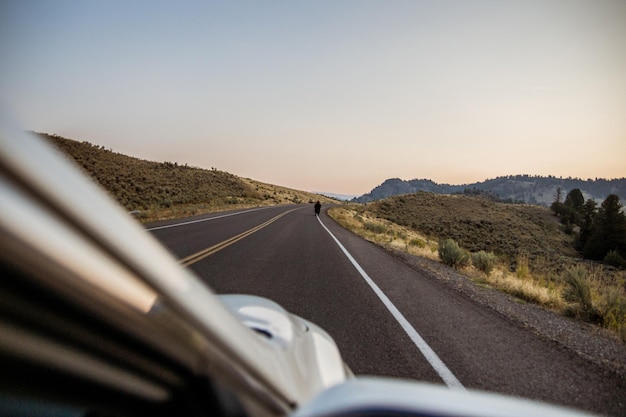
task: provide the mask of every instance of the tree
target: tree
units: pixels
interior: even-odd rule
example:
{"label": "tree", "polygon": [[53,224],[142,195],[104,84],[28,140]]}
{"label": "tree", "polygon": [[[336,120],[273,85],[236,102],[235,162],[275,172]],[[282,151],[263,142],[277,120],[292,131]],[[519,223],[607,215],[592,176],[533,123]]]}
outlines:
{"label": "tree", "polygon": [[564,212],[564,205],[561,201],[562,191],[560,187],[557,187],[555,195],[555,199],[551,206],[550,206],[552,210],[557,216],[561,217]]}
{"label": "tree", "polygon": [[564,204],[572,208],[577,211],[581,210],[585,202],[584,197],[580,189],[576,188],[570,191],[566,196]]}
{"label": "tree", "polygon": [[562,217],[561,221],[565,224],[577,225],[580,226],[582,222],[582,209],[585,203],[585,200],[582,193],[580,189],[576,188],[568,193],[565,199],[565,201],[561,207],[562,211]]}
{"label": "tree", "polygon": [[582,216],[582,221],[580,225],[580,231],[576,243],[576,250],[582,251],[590,237],[593,231],[593,227],[595,218],[597,213],[597,206],[596,202],[592,199],[588,199],[585,203],[581,210]]}
{"label": "tree", "polygon": [[617,195],[611,194],[603,201],[593,222],[591,234],[583,248],[583,255],[588,258],[596,260],[603,260],[609,251],[615,251],[623,257],[626,257],[626,216],[622,211],[622,205]]}

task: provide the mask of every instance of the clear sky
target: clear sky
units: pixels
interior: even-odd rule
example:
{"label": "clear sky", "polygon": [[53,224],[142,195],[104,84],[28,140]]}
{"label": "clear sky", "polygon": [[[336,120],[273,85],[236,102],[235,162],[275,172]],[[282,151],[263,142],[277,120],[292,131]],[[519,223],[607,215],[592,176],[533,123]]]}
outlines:
{"label": "clear sky", "polygon": [[214,167],[244,177],[304,190],[360,195],[389,178],[428,178],[441,183],[462,184],[510,174],[616,178],[626,176],[626,0],[440,0],[190,1],[0,0],[0,103],[23,128],[83,140],[143,159],[184,163],[205,168]]}

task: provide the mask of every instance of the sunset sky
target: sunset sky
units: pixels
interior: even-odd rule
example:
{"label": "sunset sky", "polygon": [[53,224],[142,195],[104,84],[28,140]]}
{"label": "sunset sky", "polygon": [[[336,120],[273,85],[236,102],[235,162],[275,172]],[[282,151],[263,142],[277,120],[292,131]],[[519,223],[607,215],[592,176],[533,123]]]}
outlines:
{"label": "sunset sky", "polygon": [[511,174],[617,178],[626,176],[626,0],[461,0],[177,1],[129,1],[1,0],[0,5],[0,107],[23,128],[86,141],[144,159],[184,163],[205,168],[213,167],[244,177],[303,190],[361,195],[389,178],[428,178],[440,183],[463,184]]}

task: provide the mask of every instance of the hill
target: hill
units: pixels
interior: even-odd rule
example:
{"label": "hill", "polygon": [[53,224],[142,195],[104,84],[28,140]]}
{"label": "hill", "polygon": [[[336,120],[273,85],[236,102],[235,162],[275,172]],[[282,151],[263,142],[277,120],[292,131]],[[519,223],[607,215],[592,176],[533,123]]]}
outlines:
{"label": "hill", "polygon": [[556,269],[568,263],[563,258],[578,257],[573,247],[573,238],[562,231],[559,227],[559,221],[548,208],[528,205],[498,203],[485,198],[459,195],[441,195],[423,192],[413,194],[391,197],[367,205],[367,211],[374,216],[414,230],[433,239],[454,239],[464,248],[472,252],[485,251],[494,253],[510,262],[514,262],[520,253],[526,254],[532,263],[539,261],[550,264],[550,269]]}
{"label": "hill", "polygon": [[192,215],[229,208],[264,205],[306,203],[318,200],[328,203],[336,201],[323,196],[242,178],[226,172],[214,169],[208,170],[179,164],[175,162],[154,162],[123,155],[85,141],[81,142],[54,135],[41,133],[40,136],[49,141],[64,153],[107,191],[121,205],[128,210],[139,214],[141,220],[146,221]]}
{"label": "hill", "polygon": [[592,199],[600,203],[610,194],[616,194],[623,201],[626,197],[626,178],[614,179],[590,179],[564,178],[521,175],[510,175],[471,184],[457,185],[439,184],[427,179],[416,179],[407,181],[396,178],[386,180],[368,193],[352,201],[363,203],[369,202],[397,195],[414,193],[424,191],[439,194],[480,194],[490,196],[493,200],[508,202],[517,202],[536,205],[549,206],[554,200],[559,188],[563,197],[573,189],[577,188],[581,190],[585,199]]}

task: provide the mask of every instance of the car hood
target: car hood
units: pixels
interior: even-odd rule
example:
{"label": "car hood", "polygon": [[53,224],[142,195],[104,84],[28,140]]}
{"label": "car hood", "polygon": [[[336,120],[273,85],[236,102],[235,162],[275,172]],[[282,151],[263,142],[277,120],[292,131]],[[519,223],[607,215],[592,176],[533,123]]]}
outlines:
{"label": "car hood", "polygon": [[339,351],[332,337],[320,327],[287,311],[278,304],[266,298],[250,295],[231,294],[217,296],[222,302],[244,325],[257,333],[261,339],[281,352],[287,359],[293,374],[294,382],[312,394],[319,390],[342,382],[352,374],[343,362]]}

